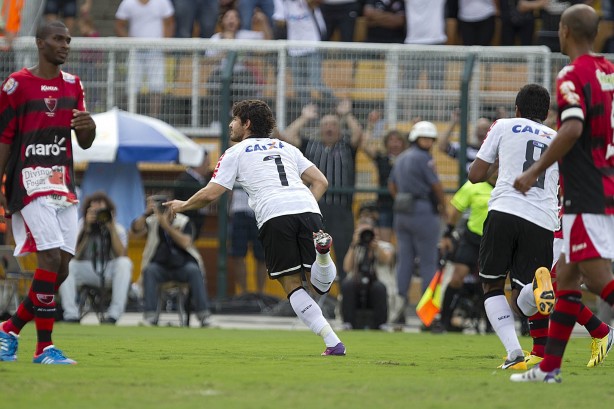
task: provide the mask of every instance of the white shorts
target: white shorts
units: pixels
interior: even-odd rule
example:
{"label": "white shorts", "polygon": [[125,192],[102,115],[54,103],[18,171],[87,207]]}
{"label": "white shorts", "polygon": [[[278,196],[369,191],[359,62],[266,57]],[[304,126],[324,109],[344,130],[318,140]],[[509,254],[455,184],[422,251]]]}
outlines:
{"label": "white shorts", "polygon": [[610,259],[614,259],[614,215],[592,214],[565,214],[562,218],[563,234],[564,244],[563,249],[568,263],[575,263],[595,258]]}
{"label": "white shorts", "polygon": [[155,51],[131,50],[128,61],[128,80],[127,88],[130,93],[138,93],[142,85],[146,85],[148,92],[160,93],[164,91],[165,81],[165,63],[164,54],[159,51]]}
{"label": "white shorts", "polygon": [[16,246],[14,255],[18,256],[40,251],[58,248],[74,255],[78,231],[78,206],[74,204],[67,207],[55,204],[50,200],[50,196],[43,196],[35,199],[19,211],[12,215],[12,229]]}

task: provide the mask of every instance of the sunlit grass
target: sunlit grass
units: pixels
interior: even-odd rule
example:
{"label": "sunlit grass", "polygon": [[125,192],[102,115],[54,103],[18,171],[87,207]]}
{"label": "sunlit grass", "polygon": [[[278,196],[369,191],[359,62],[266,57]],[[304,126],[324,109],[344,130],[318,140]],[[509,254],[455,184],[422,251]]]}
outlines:
{"label": "sunlit grass", "polygon": [[[58,324],[54,336],[57,346],[80,364],[70,367],[33,365],[31,360],[35,339],[33,326],[27,326],[20,337],[19,360],[15,363],[0,363],[0,398],[6,408],[279,408],[541,408],[601,407],[614,396],[614,356],[599,367],[590,370],[585,366],[590,354],[590,338],[575,338],[569,345],[563,368],[563,385],[513,384],[509,381],[510,372],[496,369],[505,353],[496,336],[444,335],[353,331],[340,333],[349,353],[344,357],[320,357],[324,345],[318,337],[307,331],[239,330],[91,326]],[[530,349],[530,339],[522,338],[523,347]]]}

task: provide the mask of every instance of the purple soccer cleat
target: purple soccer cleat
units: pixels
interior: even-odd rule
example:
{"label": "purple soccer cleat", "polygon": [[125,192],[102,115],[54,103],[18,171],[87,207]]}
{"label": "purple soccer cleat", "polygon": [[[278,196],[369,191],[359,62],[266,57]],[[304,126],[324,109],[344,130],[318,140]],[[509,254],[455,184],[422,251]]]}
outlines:
{"label": "purple soccer cleat", "polygon": [[324,356],[345,356],[346,354],[346,349],[343,343],[339,342],[338,344],[333,347],[327,347],[325,351],[320,355]]}

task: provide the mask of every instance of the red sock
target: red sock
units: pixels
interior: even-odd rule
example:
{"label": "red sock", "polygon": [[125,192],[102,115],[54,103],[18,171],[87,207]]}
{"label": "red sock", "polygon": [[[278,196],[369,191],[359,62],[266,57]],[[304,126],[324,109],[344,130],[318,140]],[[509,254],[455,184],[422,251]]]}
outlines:
{"label": "red sock", "polygon": [[577,320],[578,324],[583,325],[593,338],[603,338],[609,334],[609,327],[597,317],[594,314],[589,308],[582,304]]}
{"label": "red sock", "polygon": [[547,340],[548,332],[549,316],[536,313],[536,314],[528,318],[529,328],[529,333],[533,340],[533,347],[530,354],[541,357],[544,357],[544,351]]}
{"label": "red sock", "polygon": [[544,371],[548,372],[561,367],[562,359],[564,352],[582,305],[581,300],[582,292],[573,290],[561,290],[556,293],[557,300],[553,312],[550,317],[550,323],[548,331],[548,341],[545,348],[544,360],[540,363],[540,369]]}
{"label": "red sock", "polygon": [[38,268],[35,271],[33,281],[28,296],[32,301],[34,308],[34,318],[37,334],[37,343],[35,355],[39,355],[45,347],[53,344],[51,337],[53,329],[56,306],[54,292],[57,275],[57,273]]}
{"label": "red sock", "polygon": [[606,301],[609,305],[614,307],[614,280],[612,280],[605,286],[600,295],[603,300]]}
{"label": "red sock", "polygon": [[23,300],[18,307],[17,311],[10,319],[5,322],[0,326],[0,330],[1,330],[7,333],[12,332],[16,334],[19,334],[22,328],[30,321],[34,318],[34,306],[32,302],[28,297]]}

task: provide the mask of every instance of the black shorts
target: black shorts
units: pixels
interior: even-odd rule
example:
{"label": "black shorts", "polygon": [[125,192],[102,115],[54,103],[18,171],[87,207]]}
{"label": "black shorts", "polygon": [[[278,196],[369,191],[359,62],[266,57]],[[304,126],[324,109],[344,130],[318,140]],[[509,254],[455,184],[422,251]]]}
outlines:
{"label": "black shorts", "polygon": [[477,267],[481,240],[482,236],[472,232],[465,228],[460,239],[456,250],[451,260],[452,262],[463,264],[467,266],[472,270]]}
{"label": "black shorts", "polygon": [[266,221],[260,230],[259,238],[264,247],[266,267],[270,278],[276,279],[282,276],[300,273],[305,269],[310,269],[316,257],[313,239],[313,233],[323,229],[322,216],[316,213],[303,213],[298,214],[279,216]]}
{"label": "black shorts", "polygon": [[532,282],[536,268],[545,267],[549,269],[552,265],[553,251],[553,232],[517,216],[497,211],[489,211],[484,224],[484,230],[479,252],[479,274],[482,282],[490,282],[505,279],[509,271],[512,288],[520,288],[528,283]]}
{"label": "black shorts", "polygon": [[262,245],[258,239],[259,233],[256,220],[253,214],[244,212],[238,212],[233,214],[231,224],[231,238],[229,255],[235,257],[245,257],[247,253],[249,243],[251,243],[254,257],[258,260],[264,260],[264,253]]}

